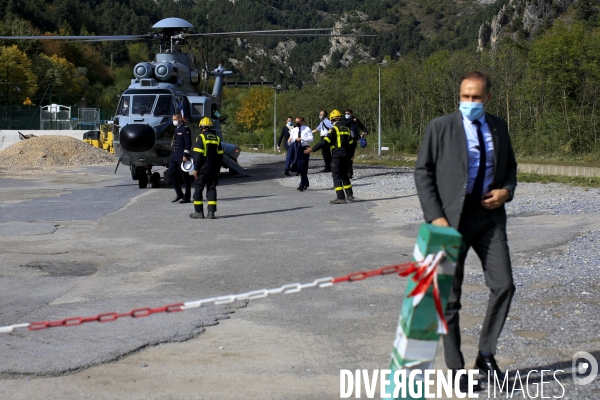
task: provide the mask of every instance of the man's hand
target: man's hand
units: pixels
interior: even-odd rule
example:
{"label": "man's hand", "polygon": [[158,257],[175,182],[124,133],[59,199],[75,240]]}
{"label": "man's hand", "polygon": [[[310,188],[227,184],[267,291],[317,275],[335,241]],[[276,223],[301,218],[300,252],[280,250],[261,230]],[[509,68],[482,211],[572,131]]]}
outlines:
{"label": "man's hand", "polygon": [[447,227],[450,225],[445,217],[441,217],[431,221],[431,224],[437,226]]}
{"label": "man's hand", "polygon": [[198,171],[194,170],[193,177],[197,179],[198,177]]}
{"label": "man's hand", "polygon": [[296,138],[295,141],[301,141],[301,138]]}
{"label": "man's hand", "polygon": [[364,137],[368,134],[366,132],[361,132],[361,137]]}
{"label": "man's hand", "polygon": [[184,156],[183,157],[183,162],[187,162],[188,160],[188,158]]}
{"label": "man's hand", "polygon": [[276,148],[278,152],[280,152],[280,148],[278,145]]}
{"label": "man's hand", "polygon": [[310,154],[312,152],[312,148],[308,147],[308,148],[304,150],[304,154]]}
{"label": "man's hand", "polygon": [[507,201],[510,196],[510,192],[506,189],[494,189],[484,195],[484,200],[481,201],[481,205],[486,209],[493,210],[500,207]]}

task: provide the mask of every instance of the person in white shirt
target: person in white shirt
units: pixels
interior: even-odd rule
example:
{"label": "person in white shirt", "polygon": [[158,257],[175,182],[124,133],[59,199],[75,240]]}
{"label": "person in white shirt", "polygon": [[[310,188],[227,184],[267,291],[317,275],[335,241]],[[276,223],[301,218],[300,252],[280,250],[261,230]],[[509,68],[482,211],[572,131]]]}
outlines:
{"label": "person in white shirt", "polygon": [[295,118],[295,127],[290,132],[290,137],[287,141],[291,144],[288,151],[294,152],[292,158],[295,156],[297,172],[300,174],[301,178],[300,183],[297,190],[302,191],[306,190],[309,187],[308,172],[309,159],[310,155],[303,152],[311,145],[309,144],[314,141],[312,131],[309,127],[304,125],[304,118],[299,116]]}
{"label": "person in white shirt", "polygon": [[321,150],[325,166],[321,172],[325,173],[327,172],[331,172],[331,166],[332,156],[329,144],[325,140],[329,132],[333,126],[332,122],[328,119],[327,115],[327,111],[321,110],[319,114],[320,123],[317,128],[312,131],[313,134],[319,132],[321,140]]}

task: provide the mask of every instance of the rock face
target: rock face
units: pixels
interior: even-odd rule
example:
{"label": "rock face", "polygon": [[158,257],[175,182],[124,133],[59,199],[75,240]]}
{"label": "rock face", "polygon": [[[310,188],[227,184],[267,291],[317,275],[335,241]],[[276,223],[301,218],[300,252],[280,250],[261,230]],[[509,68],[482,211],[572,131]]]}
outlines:
{"label": "rock face", "polygon": [[[370,60],[372,59],[367,50],[358,45],[355,37],[337,37],[330,39],[331,46],[329,50],[328,54],[323,55],[322,59],[314,64],[311,69],[312,73],[316,74],[330,64],[335,53],[342,53],[340,63],[345,66],[348,66],[356,56],[361,60]],[[347,23],[348,15],[344,14],[339,21],[335,22],[333,33],[341,33]],[[362,21],[367,21],[368,17],[365,13],[357,12],[358,18]]]}
{"label": "rock face", "polygon": [[511,0],[493,17],[491,22],[486,22],[482,24],[479,31],[478,46],[478,51],[483,51],[489,43],[493,51],[496,47],[498,42],[507,34],[515,36],[518,35],[518,30],[521,29],[530,35],[534,33],[549,20],[555,19],[573,3],[577,0]]}

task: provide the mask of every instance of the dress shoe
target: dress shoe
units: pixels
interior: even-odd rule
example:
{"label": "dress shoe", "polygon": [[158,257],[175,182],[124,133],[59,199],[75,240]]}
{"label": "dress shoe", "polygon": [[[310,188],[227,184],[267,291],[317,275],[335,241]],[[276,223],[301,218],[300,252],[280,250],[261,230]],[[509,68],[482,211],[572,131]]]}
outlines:
{"label": "dress shoe", "polygon": [[497,364],[493,354],[489,355],[483,355],[479,353],[476,360],[475,364],[475,368],[480,370],[480,374],[488,376],[489,375],[492,380],[493,378],[494,371],[499,380],[503,380],[505,375],[500,369]]}
{"label": "dress shoe", "polygon": [[216,216],[214,215],[214,211],[208,211],[207,216],[208,219],[216,219]]}
{"label": "dress shoe", "polygon": [[330,204],[345,204],[348,202],[344,199],[337,199],[330,201]]}
{"label": "dress shoe", "polygon": [[184,200],[180,200],[179,203],[182,204],[191,203],[191,200],[187,199],[182,199]]}
{"label": "dress shoe", "polygon": [[300,186],[296,189],[299,191],[304,191],[304,186]]}
{"label": "dress shoe", "polygon": [[181,196],[177,195],[172,201],[172,203],[175,203],[183,199],[183,196]]}
{"label": "dress shoe", "polygon": [[[464,393],[468,393],[469,388],[467,371],[465,371],[465,373],[460,376],[459,381],[459,387],[460,391]],[[481,391],[482,387],[480,386],[478,381],[474,384],[473,390],[474,392]],[[454,377],[459,370],[453,368],[452,373],[452,385],[454,388],[455,384]]]}
{"label": "dress shoe", "polygon": [[309,185],[305,185],[304,188],[304,190],[307,190],[309,187]]}
{"label": "dress shoe", "polygon": [[354,201],[356,200],[354,196],[352,195],[348,196],[345,198],[349,201]]}
{"label": "dress shoe", "polygon": [[285,170],[284,174],[287,176],[291,176],[291,173],[290,175],[289,170]]}
{"label": "dress shoe", "polygon": [[190,218],[195,219],[204,219],[205,217],[203,213],[204,212],[197,212],[190,214]]}

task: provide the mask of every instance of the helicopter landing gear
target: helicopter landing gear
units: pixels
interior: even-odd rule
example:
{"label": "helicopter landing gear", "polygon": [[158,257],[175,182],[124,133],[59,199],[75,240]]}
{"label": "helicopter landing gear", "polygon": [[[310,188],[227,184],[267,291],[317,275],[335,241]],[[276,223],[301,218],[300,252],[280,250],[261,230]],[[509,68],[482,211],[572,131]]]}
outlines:
{"label": "helicopter landing gear", "polygon": [[145,189],[147,186],[148,182],[148,178],[146,174],[143,174],[139,176],[138,181],[138,187],[141,189]]}
{"label": "helicopter landing gear", "polygon": [[155,172],[151,175],[150,180],[152,189],[153,188],[159,188],[160,186],[160,175],[158,172]]}
{"label": "helicopter landing gear", "polygon": [[152,180],[151,166],[146,166],[144,172],[144,167],[138,167],[138,186],[141,190],[147,187],[148,181]]}
{"label": "helicopter landing gear", "polygon": [[132,179],[135,180],[139,180],[140,176],[144,174],[144,167],[138,167],[130,166],[130,170]]}

